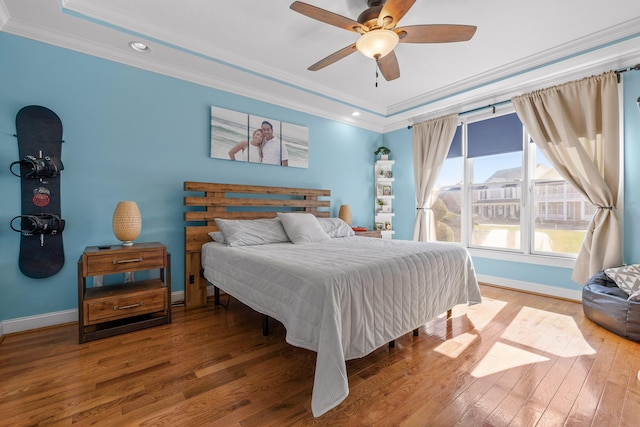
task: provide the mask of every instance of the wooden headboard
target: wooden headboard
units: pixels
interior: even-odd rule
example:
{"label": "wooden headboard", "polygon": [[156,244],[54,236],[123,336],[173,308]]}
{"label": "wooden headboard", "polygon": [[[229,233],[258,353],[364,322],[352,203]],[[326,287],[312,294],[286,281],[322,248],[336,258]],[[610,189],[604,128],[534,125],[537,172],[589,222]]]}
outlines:
{"label": "wooden headboard", "polygon": [[189,223],[198,221],[199,225],[185,225],[185,276],[184,291],[186,308],[193,308],[207,305],[207,282],[202,275],[201,258],[201,248],[203,244],[210,241],[209,232],[218,231],[214,221],[215,218],[230,219],[255,219],[276,217],[278,212],[298,211],[311,213],[319,217],[330,217],[330,190],[214,183],[195,182],[187,181],[184,185],[184,191],[198,194],[184,196],[184,220]]}

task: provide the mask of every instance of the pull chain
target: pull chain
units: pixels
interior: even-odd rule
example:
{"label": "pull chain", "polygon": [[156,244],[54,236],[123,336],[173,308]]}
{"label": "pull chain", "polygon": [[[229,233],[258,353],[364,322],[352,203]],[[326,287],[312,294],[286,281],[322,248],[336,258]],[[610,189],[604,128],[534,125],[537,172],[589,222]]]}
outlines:
{"label": "pull chain", "polygon": [[378,85],[378,65],[377,60],[374,62],[375,66],[375,86],[377,89]]}

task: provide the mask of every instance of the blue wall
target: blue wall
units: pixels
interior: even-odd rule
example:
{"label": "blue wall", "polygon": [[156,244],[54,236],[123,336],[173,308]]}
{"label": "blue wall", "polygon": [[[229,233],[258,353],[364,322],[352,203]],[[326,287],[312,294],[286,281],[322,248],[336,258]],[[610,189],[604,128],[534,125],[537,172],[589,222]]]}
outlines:
{"label": "blue wall", "polygon": [[[623,74],[624,130],[624,148],[625,152],[624,167],[624,263],[640,263],[640,195],[637,184],[640,180],[640,169],[637,165],[640,161],[640,113],[636,101],[640,93],[640,72],[628,72]],[[397,181],[394,185],[394,192],[396,196],[394,203],[396,238],[403,239],[411,239],[413,231],[413,220],[415,216],[415,186],[413,181],[412,130],[401,129],[384,135],[384,142],[392,151],[396,162],[394,166],[394,175]],[[478,273],[482,274],[576,290],[582,288],[571,280],[572,269],[540,266],[533,264],[496,260],[474,256],[474,264]]]}
{"label": "blue wall", "polygon": [[638,165],[640,161],[640,109],[636,101],[640,96],[640,72],[628,72],[623,74],[624,92],[623,100],[625,113],[624,118],[624,196],[624,259],[626,264],[640,263],[640,193],[638,184],[640,180],[640,169]]}
{"label": "blue wall", "polygon": [[[136,200],[144,217],[140,241],[162,241],[172,254],[173,290],[182,290],[184,263],[183,257],[182,182],[189,181],[230,182],[248,184],[326,188],[331,190],[335,216],[340,203],[349,203],[353,209],[354,224],[372,225],[373,221],[373,150],[382,143],[391,148],[394,165],[395,218],[396,238],[411,239],[415,212],[411,131],[403,129],[383,135],[258,101],[189,83],[0,32],[0,55],[4,63],[0,70],[0,189],[2,196],[0,207],[0,321],[77,308],[77,260],[85,246],[118,242],[111,232],[111,215],[118,200]],[[22,275],[18,268],[19,234],[9,228],[10,219],[20,214],[20,180],[9,173],[9,165],[18,155],[15,133],[15,115],[21,107],[33,104],[47,106],[61,117],[64,129],[62,188],[62,213],[67,225],[64,234],[66,263],[62,271],[50,278],[37,280]],[[237,163],[209,158],[209,109],[212,105],[279,119],[309,127],[309,169]],[[634,102],[640,92],[640,73],[625,73],[625,221],[625,262],[640,262],[640,226],[634,222],[640,212],[640,194],[634,194],[632,184],[640,179],[640,169],[636,166],[640,157],[640,113]],[[538,267],[534,265],[475,258],[478,273],[528,281],[535,276],[537,283],[574,289],[569,269]]]}
{"label": "blue wall", "polygon": [[[172,282],[174,291],[183,289],[184,254],[182,208],[184,181],[232,182],[247,184],[331,189],[335,216],[340,203],[350,203],[356,224],[373,224],[373,152],[383,139],[380,134],[190,83],[10,35],[0,32],[0,57],[4,58],[0,72],[0,188],[2,195],[0,206],[0,321],[77,308],[77,261],[85,246],[117,243],[111,229],[111,216],[118,200],[136,200],[144,218],[140,241],[162,241],[172,254]],[[63,122],[64,140],[62,157],[65,168],[61,176],[62,215],[66,222],[64,237],[66,262],[61,272],[47,279],[28,279],[18,270],[19,234],[9,228],[10,219],[20,214],[20,180],[9,173],[9,164],[19,158],[15,136],[15,115],[21,107],[32,104],[46,106],[58,114]],[[209,157],[210,105],[269,117],[309,127],[309,169],[237,163]]]}

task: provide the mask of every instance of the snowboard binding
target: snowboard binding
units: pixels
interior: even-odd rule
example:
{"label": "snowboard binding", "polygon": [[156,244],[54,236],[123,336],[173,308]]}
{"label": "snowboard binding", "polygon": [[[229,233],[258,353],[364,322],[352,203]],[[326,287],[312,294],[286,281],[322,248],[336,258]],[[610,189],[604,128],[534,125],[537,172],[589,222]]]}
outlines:
{"label": "snowboard binding", "polygon": [[[14,176],[28,178],[52,178],[58,176],[64,167],[60,159],[58,158],[46,156],[41,158],[37,158],[31,155],[28,155],[21,160],[11,163],[10,170]],[[20,165],[21,175],[14,172],[13,168],[16,163]]]}
{"label": "snowboard binding", "polygon": [[[14,231],[22,233],[23,236],[32,236],[36,234],[54,234],[61,233],[64,229],[65,221],[57,215],[48,213],[41,213],[43,214],[29,215],[20,215],[13,218],[10,223],[10,226]],[[14,221],[19,218],[21,219],[21,224],[19,229],[14,226]]]}

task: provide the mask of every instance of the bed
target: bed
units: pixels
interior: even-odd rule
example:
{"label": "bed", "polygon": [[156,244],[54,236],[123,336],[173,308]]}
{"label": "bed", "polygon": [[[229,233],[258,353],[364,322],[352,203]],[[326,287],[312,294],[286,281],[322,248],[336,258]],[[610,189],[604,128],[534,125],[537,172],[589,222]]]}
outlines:
{"label": "bed", "polygon": [[[206,285],[210,283],[257,311],[279,321],[285,326],[287,343],[317,352],[316,365],[311,404],[314,417],[322,415],[343,401],[348,395],[346,360],[362,357],[400,336],[412,331],[458,304],[474,304],[482,302],[471,258],[466,250],[458,245],[381,239],[354,236],[349,227],[331,228],[338,223],[329,217],[329,190],[323,190],[185,182],[184,190],[201,194],[185,196],[185,221],[199,221],[205,224],[185,227],[185,298],[187,308],[206,304]],[[272,228],[277,221],[291,240],[283,238],[279,231],[269,228],[267,244],[254,244],[255,232],[242,234],[246,225],[264,225]],[[239,243],[229,229],[248,238]],[[212,236],[221,241],[220,234],[229,239],[223,243],[213,241]],[[317,223],[327,236],[318,231]]]}

